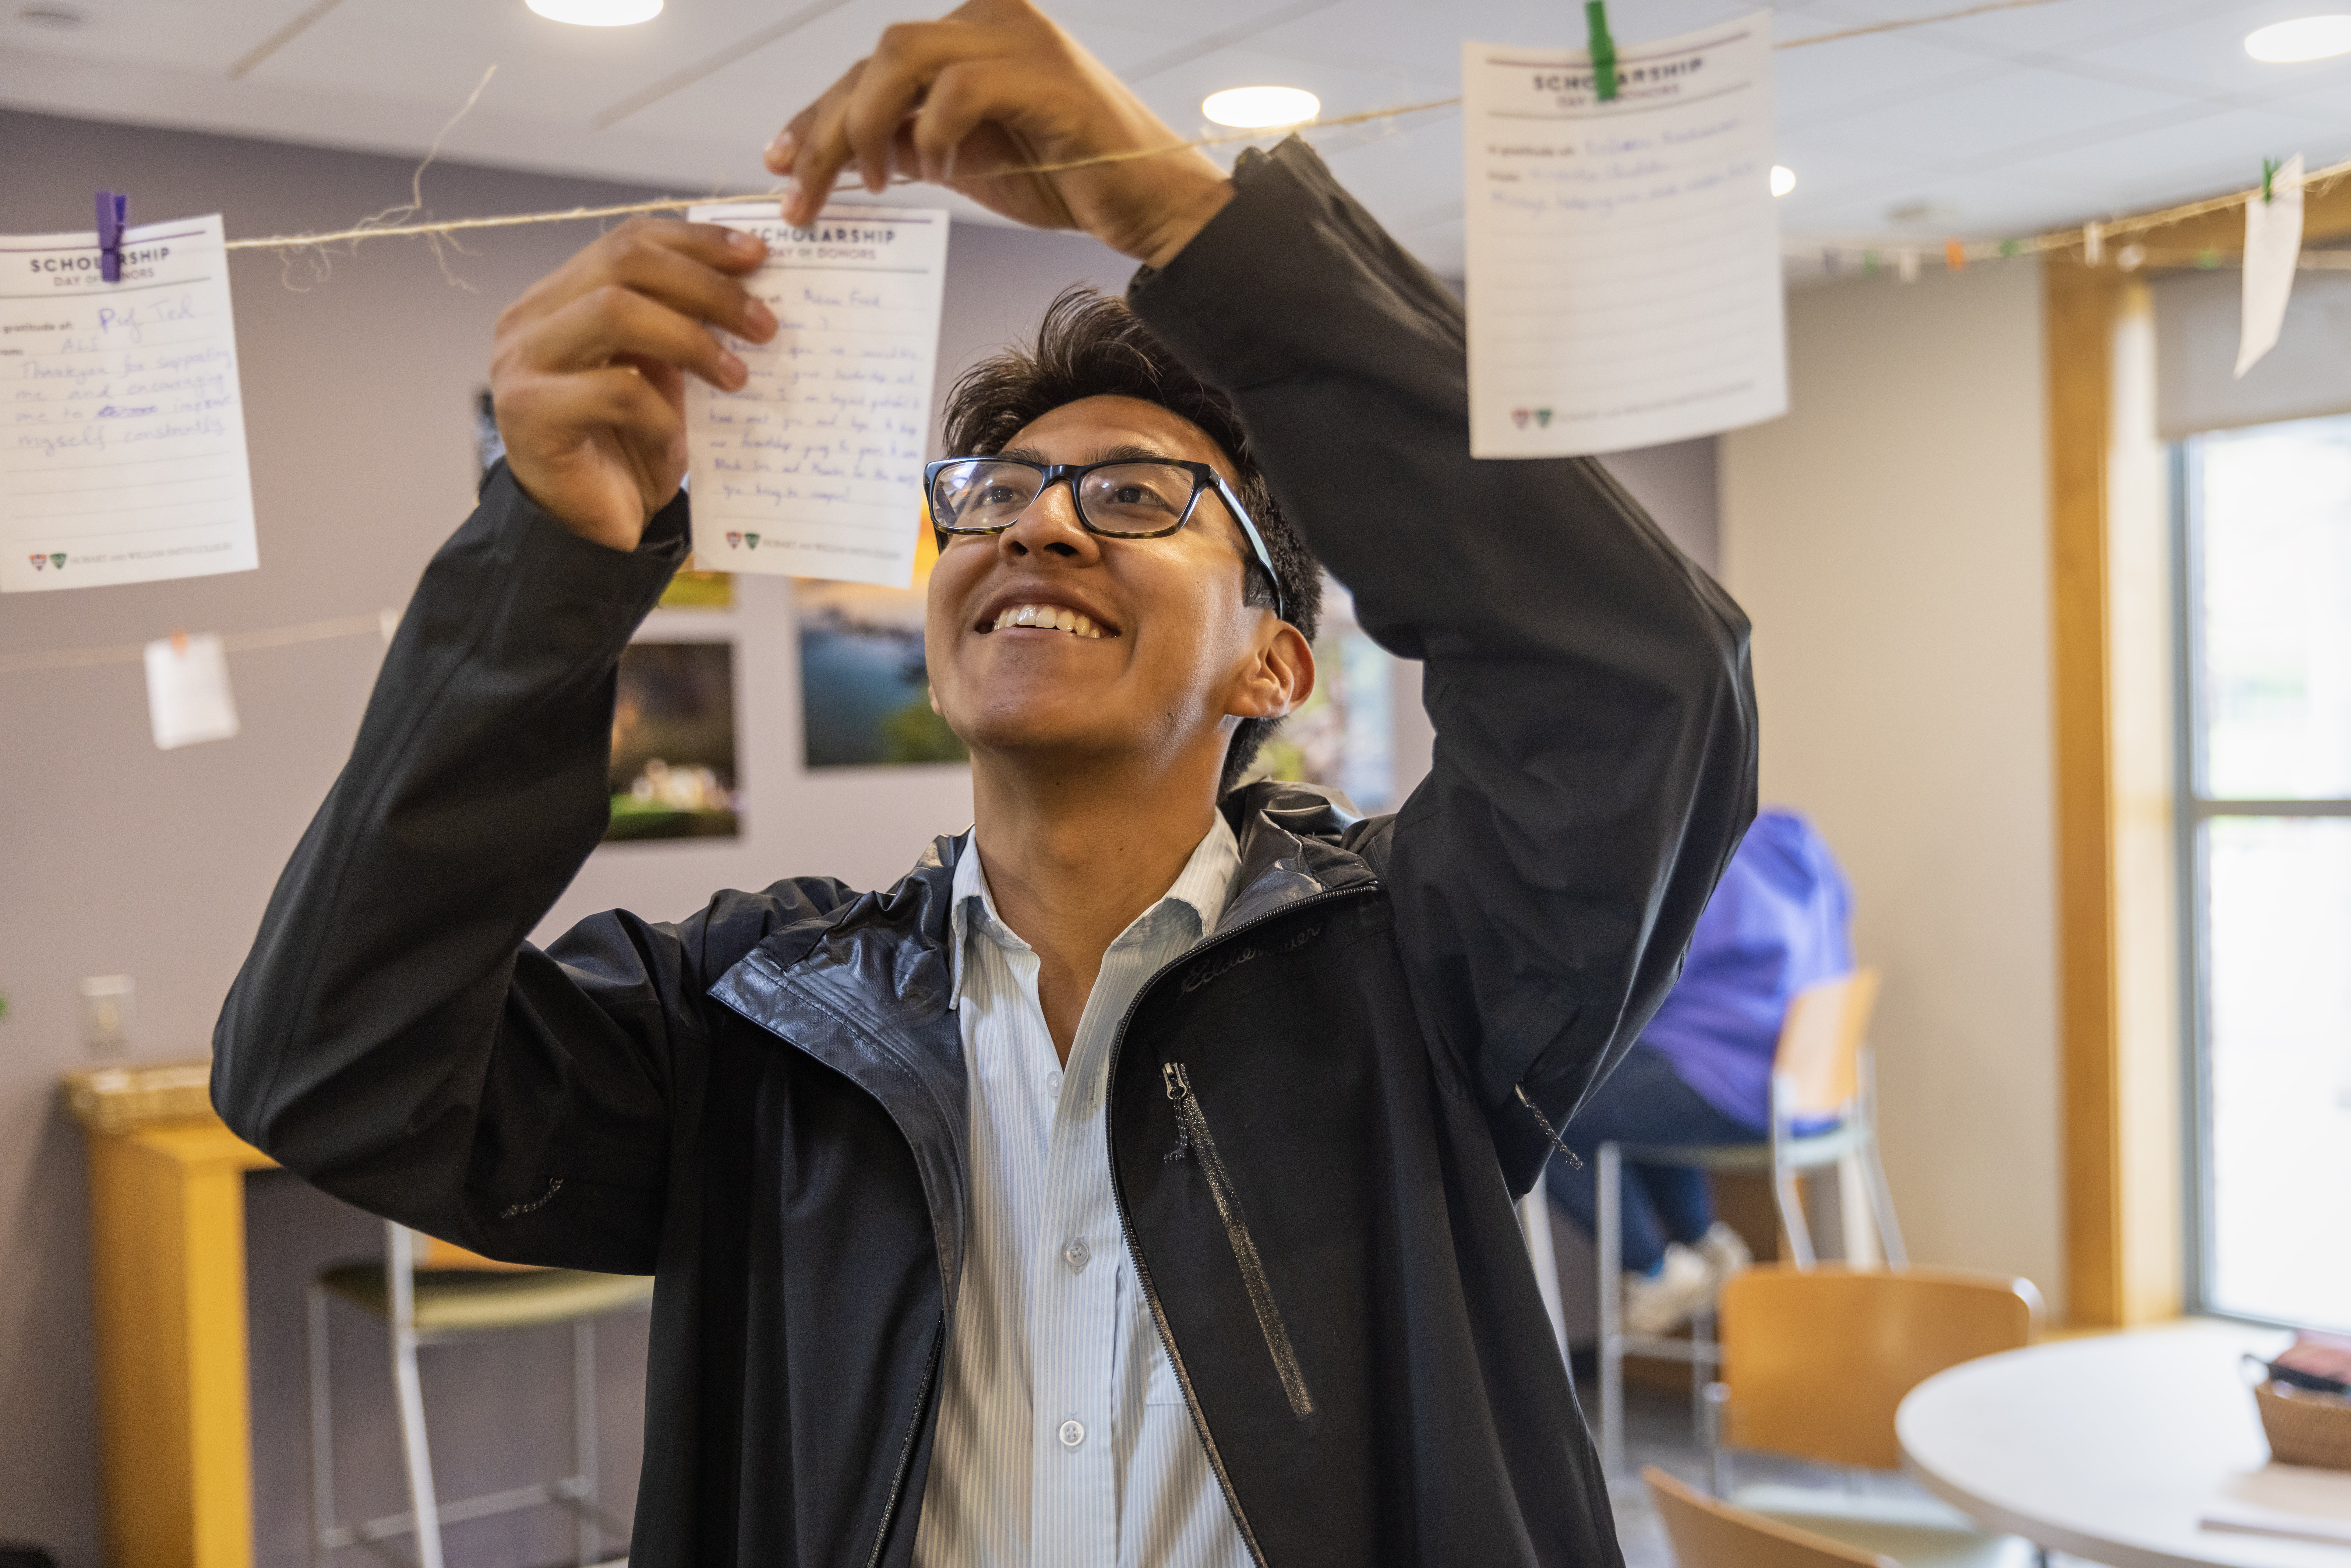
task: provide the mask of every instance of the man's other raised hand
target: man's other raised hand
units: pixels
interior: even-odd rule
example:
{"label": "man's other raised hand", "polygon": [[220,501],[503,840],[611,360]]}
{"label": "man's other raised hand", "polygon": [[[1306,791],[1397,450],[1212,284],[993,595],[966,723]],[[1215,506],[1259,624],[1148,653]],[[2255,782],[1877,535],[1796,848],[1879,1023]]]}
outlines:
{"label": "man's other raised hand", "polygon": [[[768,169],[792,177],[783,215],[797,225],[811,223],[845,171],[878,193],[895,172],[946,185],[1002,214],[1036,227],[1082,230],[1113,249],[1155,267],[1165,266],[1231,196],[1223,172],[1197,150],[1163,152],[1183,140],[1061,28],[1026,0],[971,0],[937,22],[896,24],[884,30],[873,52],[790,120],[766,152]],[[1047,172],[1007,172],[1144,151],[1152,154]]]}
{"label": "man's other raised hand", "polygon": [[764,260],[767,246],[758,239],[716,225],[638,219],[602,235],[533,287],[498,318],[490,379],[496,418],[514,479],[538,506],[581,537],[622,551],[635,549],[651,517],[676,495],[687,466],[684,397],[688,372],[726,392],[746,384],[747,367],[707,329],[712,327],[762,343],[777,329],[774,316],[738,281]]}

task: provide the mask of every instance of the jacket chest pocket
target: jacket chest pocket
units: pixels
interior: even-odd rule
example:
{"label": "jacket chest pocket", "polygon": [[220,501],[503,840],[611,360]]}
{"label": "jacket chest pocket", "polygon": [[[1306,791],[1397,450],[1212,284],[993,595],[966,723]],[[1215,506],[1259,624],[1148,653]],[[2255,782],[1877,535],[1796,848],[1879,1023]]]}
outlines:
{"label": "jacket chest pocket", "polygon": [[[1163,1063],[1165,1088],[1177,1121],[1177,1141],[1165,1160],[1170,1164],[1186,1160],[1195,1162],[1214,1202],[1270,1357],[1294,1416],[1301,1420],[1312,1415],[1315,1407],[1228,1171],[1183,1062]],[[1164,1351],[1155,1343],[1155,1354],[1164,1359]]]}

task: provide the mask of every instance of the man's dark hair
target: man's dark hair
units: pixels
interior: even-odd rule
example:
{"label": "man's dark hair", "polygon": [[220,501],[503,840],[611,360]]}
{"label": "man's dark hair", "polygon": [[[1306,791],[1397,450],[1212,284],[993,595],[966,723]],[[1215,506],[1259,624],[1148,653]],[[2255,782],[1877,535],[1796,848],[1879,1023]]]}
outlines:
{"label": "man's dark hair", "polygon": [[[1278,504],[1253,458],[1239,418],[1226,395],[1195,377],[1121,299],[1081,286],[1065,289],[1049,306],[1032,345],[1007,350],[978,363],[957,379],[946,399],[943,435],[948,454],[983,455],[999,452],[1019,432],[1056,408],[1098,394],[1125,396],[1160,405],[1202,429],[1230,458],[1238,495],[1261,535],[1278,577],[1287,621],[1311,642],[1319,627],[1322,596],[1321,566]],[[1229,789],[1247,770],[1279,719],[1256,718],[1241,721],[1229,745],[1218,789]],[[1245,545],[1244,601],[1270,608],[1275,604],[1274,586]]]}

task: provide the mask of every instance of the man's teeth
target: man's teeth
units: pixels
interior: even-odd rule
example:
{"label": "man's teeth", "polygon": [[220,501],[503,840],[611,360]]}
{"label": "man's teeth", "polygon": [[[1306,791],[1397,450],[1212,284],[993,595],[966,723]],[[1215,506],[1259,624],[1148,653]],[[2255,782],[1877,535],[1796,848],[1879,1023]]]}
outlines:
{"label": "man's teeth", "polygon": [[1099,640],[1104,633],[1086,616],[1065,608],[1041,604],[1030,604],[1008,608],[998,613],[992,629],[1000,631],[1011,627],[1032,627],[1040,629],[1056,629],[1092,640]]}

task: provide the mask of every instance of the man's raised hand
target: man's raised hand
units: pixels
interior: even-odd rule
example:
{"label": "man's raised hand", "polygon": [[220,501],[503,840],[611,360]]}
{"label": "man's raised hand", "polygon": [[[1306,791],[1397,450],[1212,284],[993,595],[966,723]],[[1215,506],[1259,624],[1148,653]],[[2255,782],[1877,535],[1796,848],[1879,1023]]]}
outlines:
{"label": "man's raised hand", "polygon": [[[1082,229],[1115,250],[1155,267],[1165,265],[1230,197],[1230,183],[1198,150],[1164,152],[1182,140],[1078,44],[1026,0],[971,0],[938,22],[896,24],[885,29],[874,51],[791,120],[767,152],[770,171],[793,177],[783,215],[797,225],[812,222],[836,182],[852,162],[869,191],[881,192],[893,172],[948,185],[998,213],[1036,227]],[[1152,154],[1039,174],[1003,172],[1144,151]]]}
{"label": "man's raised hand", "polygon": [[683,392],[687,372],[727,392],[744,386],[747,370],[708,329],[712,326],[762,343],[776,330],[775,318],[737,279],[759,267],[767,248],[759,239],[715,225],[639,219],[600,237],[526,292],[497,321],[492,368],[493,403],[513,477],[538,506],[582,537],[623,551],[635,549],[650,518],[676,494],[687,466]]}

